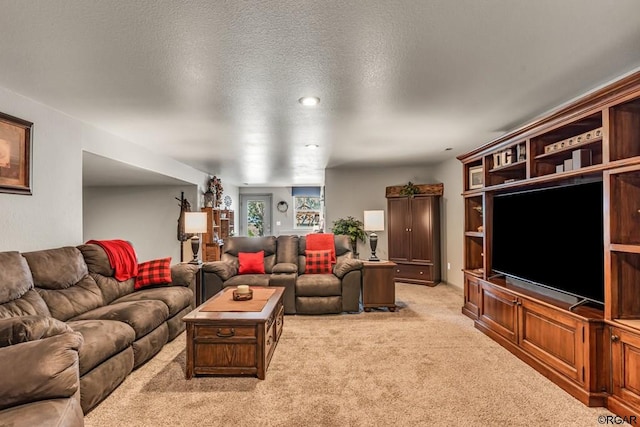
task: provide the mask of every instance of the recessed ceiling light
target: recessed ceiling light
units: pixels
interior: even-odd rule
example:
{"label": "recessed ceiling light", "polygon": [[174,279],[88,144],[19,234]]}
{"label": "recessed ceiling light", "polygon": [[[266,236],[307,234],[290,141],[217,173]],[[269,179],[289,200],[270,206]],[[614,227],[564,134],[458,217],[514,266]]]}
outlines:
{"label": "recessed ceiling light", "polygon": [[305,145],[305,147],[311,150],[314,150],[319,148],[319,145],[315,144],[309,144]]}
{"label": "recessed ceiling light", "polygon": [[319,104],[320,100],[318,97],[303,97],[298,100],[298,102],[304,106],[315,106]]}

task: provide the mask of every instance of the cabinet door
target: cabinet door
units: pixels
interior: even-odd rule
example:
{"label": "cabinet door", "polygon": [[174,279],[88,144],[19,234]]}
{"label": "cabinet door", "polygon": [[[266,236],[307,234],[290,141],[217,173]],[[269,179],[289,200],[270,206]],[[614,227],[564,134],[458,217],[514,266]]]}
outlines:
{"label": "cabinet door", "polygon": [[434,233],[439,233],[439,230],[434,229],[435,225],[433,220],[433,216],[435,197],[416,197],[408,199],[410,203],[410,223],[409,227],[410,235],[411,261],[417,262],[434,263],[434,254],[433,243]]}
{"label": "cabinet door", "polygon": [[482,281],[480,292],[480,311],[478,321],[486,326],[490,330],[515,343],[517,342],[517,308],[518,300],[514,295],[498,289]]}
{"label": "cabinet door", "polygon": [[409,207],[408,198],[390,198],[388,201],[388,242],[389,260],[403,262],[409,261],[410,248],[409,229],[408,223],[409,217]]}
{"label": "cabinet door", "polygon": [[640,409],[640,335],[633,334],[621,329],[616,328],[612,328],[612,364],[613,394],[622,400],[627,404]]}
{"label": "cabinet door", "polygon": [[464,279],[464,302],[463,313],[472,318],[476,320],[478,316],[479,296],[479,285],[477,277],[472,276],[468,274],[465,274]]}
{"label": "cabinet door", "polygon": [[529,353],[568,377],[584,384],[584,350],[585,326],[581,321],[560,311],[523,299],[521,307],[521,316],[519,320],[519,346]]}

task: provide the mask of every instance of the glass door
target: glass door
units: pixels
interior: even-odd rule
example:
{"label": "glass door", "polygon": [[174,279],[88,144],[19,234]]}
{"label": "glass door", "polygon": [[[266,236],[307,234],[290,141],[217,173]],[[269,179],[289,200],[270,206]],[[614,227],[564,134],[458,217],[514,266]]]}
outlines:
{"label": "glass door", "polygon": [[271,224],[272,194],[240,194],[240,236],[257,237],[267,236],[271,235]]}

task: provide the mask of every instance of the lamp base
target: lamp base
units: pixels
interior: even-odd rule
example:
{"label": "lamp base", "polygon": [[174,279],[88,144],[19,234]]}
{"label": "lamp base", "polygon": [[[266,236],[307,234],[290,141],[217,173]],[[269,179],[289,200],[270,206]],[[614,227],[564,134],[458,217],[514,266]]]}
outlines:
{"label": "lamp base", "polygon": [[198,258],[199,249],[200,245],[200,241],[199,236],[196,235],[191,238],[191,246],[193,255],[193,259],[188,263],[198,265],[202,264],[202,263]]}
{"label": "lamp base", "polygon": [[376,233],[372,232],[370,235],[370,239],[371,255],[368,261],[380,261],[380,259],[376,256],[376,252],[378,237]]}

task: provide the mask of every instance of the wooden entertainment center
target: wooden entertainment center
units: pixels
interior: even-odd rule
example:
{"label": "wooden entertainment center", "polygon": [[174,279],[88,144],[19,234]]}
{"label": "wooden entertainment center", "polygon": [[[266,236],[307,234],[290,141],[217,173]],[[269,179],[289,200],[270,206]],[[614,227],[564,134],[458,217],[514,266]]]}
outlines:
{"label": "wooden entertainment center", "polygon": [[[459,157],[463,164],[464,200],[464,302],[462,313],[475,320],[475,326],[586,405],[606,407],[619,416],[640,416],[640,72],[636,72],[558,109],[551,113]],[[492,269],[492,221],[494,196],[579,182],[589,180],[602,180],[603,189],[604,247],[604,306],[584,305],[571,308],[571,304],[535,288],[514,284]],[[522,244],[526,244],[526,224],[522,224]]]}

